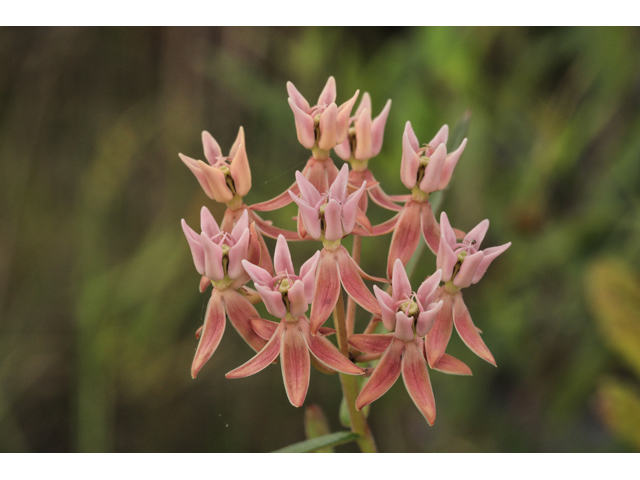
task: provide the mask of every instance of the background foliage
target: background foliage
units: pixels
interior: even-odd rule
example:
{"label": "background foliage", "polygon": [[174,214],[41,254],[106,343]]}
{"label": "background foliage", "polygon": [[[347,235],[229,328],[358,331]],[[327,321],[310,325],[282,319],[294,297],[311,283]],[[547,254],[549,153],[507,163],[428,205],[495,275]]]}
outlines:
{"label": "background foliage", "polygon": [[[465,300],[498,364],[497,370],[474,356],[455,335],[449,348],[475,371],[471,379],[432,373],[438,416],[434,427],[427,426],[400,383],[371,407],[370,421],[382,451],[624,451],[640,449],[640,134],[640,31],[636,29],[425,28],[421,29],[266,28],[180,29],[68,28],[32,29],[0,28],[0,319],[0,451],[270,451],[304,439],[304,410],[289,405],[277,366],[244,380],[226,381],[223,374],[249,358],[251,351],[230,328],[217,352],[195,381],[188,375],[207,298],[197,292],[198,279],[178,220],[197,226],[200,205],[208,205],[218,219],[224,210],[207,198],[176,153],[202,158],[200,130],[209,129],[226,152],[242,124],[255,182],[247,203],[268,199],[287,188],[309,155],[297,142],[284,84],[291,79],[304,95],[314,100],[330,74],[337,79],[339,103],[360,89],[371,93],[375,115],[390,97],[393,101],[382,152],[369,166],[389,193],[405,193],[398,175],[404,122],[410,119],[420,139],[427,141],[444,122],[453,125],[470,109],[469,142],[442,205],[456,226],[467,230],[486,217],[492,221],[486,245],[514,242],[512,248],[495,262],[482,282],[465,292]],[[307,402],[322,405],[332,430],[337,430],[340,393],[337,379],[313,372]],[[364,270],[383,276],[390,236],[363,241]],[[415,283],[434,270],[435,258],[426,252],[413,279]],[[311,242],[291,246],[298,264],[319,246]],[[269,216],[283,226],[293,227],[291,207]],[[386,220],[388,213],[371,208],[372,222]]]}

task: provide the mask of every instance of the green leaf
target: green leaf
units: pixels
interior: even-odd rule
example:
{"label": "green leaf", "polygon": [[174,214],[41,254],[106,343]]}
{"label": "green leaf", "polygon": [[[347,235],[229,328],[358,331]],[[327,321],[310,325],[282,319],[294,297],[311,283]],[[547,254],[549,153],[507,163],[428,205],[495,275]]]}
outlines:
{"label": "green leaf", "polygon": [[635,446],[635,448],[640,449],[640,393],[637,388],[626,385],[621,382],[613,380],[606,380],[599,389],[600,410],[604,420],[609,429],[619,438]]}
{"label": "green leaf", "polygon": [[592,263],[587,270],[586,279],[587,300],[596,318],[602,334],[609,346],[614,350],[640,375],[640,315],[640,280],[630,272],[623,262],[613,260],[599,260]]}
{"label": "green leaf", "polygon": [[348,443],[356,440],[359,436],[358,434],[347,431],[333,433],[312,439],[293,444],[273,452],[274,453],[301,453],[312,452],[322,448]]}

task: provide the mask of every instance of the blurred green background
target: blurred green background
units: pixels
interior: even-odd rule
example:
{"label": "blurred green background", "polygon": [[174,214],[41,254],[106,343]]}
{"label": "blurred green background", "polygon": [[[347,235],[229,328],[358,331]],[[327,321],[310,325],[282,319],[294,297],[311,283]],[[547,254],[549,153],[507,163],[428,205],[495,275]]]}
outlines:
{"label": "blurred green background", "polygon": [[[497,362],[497,370],[473,355],[454,333],[449,351],[473,368],[473,378],[431,374],[438,409],[436,424],[428,428],[400,381],[371,407],[370,422],[381,451],[639,451],[640,443],[640,30],[624,28],[38,28],[1,28],[0,33],[0,429],[0,451],[270,451],[304,439],[303,411],[288,404],[277,365],[244,380],[225,380],[224,374],[253,355],[232,328],[197,380],[190,379],[190,367],[207,298],[197,290],[199,279],[179,223],[182,217],[195,228],[203,204],[220,220],[224,209],[207,198],[176,154],[203,158],[199,132],[209,130],[227,153],[240,125],[244,126],[254,183],[246,202],[255,204],[286,190],[309,155],[298,143],[284,85],[290,79],[313,104],[329,75],[336,76],[339,103],[358,90],[371,92],[375,116],[390,97],[393,101],[381,154],[369,166],[389,194],[406,193],[399,177],[402,130],[409,119],[421,141],[427,142],[444,122],[453,127],[470,109],[469,141],[442,205],[455,226],[467,230],[486,217],[492,221],[485,246],[514,242],[478,285],[465,290],[465,300]],[[339,379],[313,371],[306,404],[318,403],[338,431]],[[363,241],[364,270],[383,276],[390,235]],[[413,278],[415,284],[435,269],[435,257],[426,251]],[[294,207],[264,215],[285,228],[293,228]],[[320,244],[292,244],[297,266]],[[392,215],[370,206],[371,222],[378,223]],[[369,318],[360,311],[359,330]],[[353,444],[336,450],[356,451]]]}

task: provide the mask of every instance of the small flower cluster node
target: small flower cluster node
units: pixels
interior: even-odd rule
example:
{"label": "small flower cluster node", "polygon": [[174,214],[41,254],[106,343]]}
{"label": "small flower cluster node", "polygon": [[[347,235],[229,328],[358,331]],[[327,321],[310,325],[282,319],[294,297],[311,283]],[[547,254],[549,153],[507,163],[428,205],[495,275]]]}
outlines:
{"label": "small flower cluster node", "polygon": [[[285,389],[290,402],[298,408],[305,402],[312,364],[323,372],[371,376],[352,404],[351,417],[389,390],[401,374],[408,393],[429,424],[435,422],[435,402],[428,369],[455,375],[471,375],[471,369],[461,361],[445,353],[454,327],[472,352],[495,366],[495,361],[471,319],[460,290],[480,281],[492,261],[511,245],[480,249],[490,223],[485,219],[467,233],[452,228],[445,211],[437,222],[429,200],[431,193],[445,189],[466,146],[466,138],[452,153],[447,152],[448,126],[443,126],[429,143],[421,145],[409,121],[404,128],[399,175],[408,192],[398,195],[388,195],[369,169],[369,160],[380,154],[391,100],[373,120],[370,94],[364,93],[355,114],[351,116],[359,91],[338,107],[335,79],[331,76],[313,107],[289,81],[286,85],[299,142],[312,153],[304,169],[296,172],[293,186],[274,199],[248,206],[243,200],[251,189],[251,174],[245,146],[245,135],[242,126],[228,156],[223,156],[217,141],[206,131],[201,135],[207,163],[179,154],[180,158],[192,172],[209,198],[228,206],[220,225],[205,206],[201,211],[201,234],[181,221],[197,272],[201,275],[200,290],[213,286],[202,326],[197,330],[198,345],[191,370],[194,379],[216,350],[224,334],[226,318],[257,354],[225,376],[239,379],[257,373],[280,358]],[[354,245],[365,237],[384,235],[393,232],[387,257],[386,278],[371,277],[359,267],[359,253],[353,257],[341,243],[343,238],[354,235]],[[436,256],[437,270],[414,289],[405,268],[422,239]],[[293,230],[277,228],[258,214],[281,208],[293,202],[298,206],[297,227]],[[293,265],[288,240],[320,241],[318,250],[297,269]],[[354,307],[345,316],[342,294],[373,315],[365,333],[353,333]],[[379,225],[372,225],[367,216],[369,201],[394,213],[393,217]],[[254,305],[261,302],[276,321],[261,318]],[[277,239],[273,260],[262,236]],[[330,155],[332,149],[345,162],[339,170]],[[333,312],[334,329],[323,326]],[[371,291],[363,280],[378,282]],[[327,337],[336,333],[337,346]]]}

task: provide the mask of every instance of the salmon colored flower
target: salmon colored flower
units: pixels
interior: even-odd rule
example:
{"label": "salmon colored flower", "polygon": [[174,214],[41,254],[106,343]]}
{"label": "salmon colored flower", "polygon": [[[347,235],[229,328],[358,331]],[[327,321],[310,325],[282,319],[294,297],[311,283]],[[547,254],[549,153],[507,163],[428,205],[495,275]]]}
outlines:
{"label": "salmon colored flower", "polygon": [[[358,350],[370,354],[382,354],[380,361],[356,401],[356,408],[361,409],[385,394],[401,374],[410,397],[431,426],[435,419],[435,401],[427,367],[424,337],[431,329],[436,316],[443,306],[443,302],[436,300],[436,290],[440,281],[442,272],[439,270],[423,282],[417,292],[413,292],[402,262],[398,260],[394,263],[393,292],[392,296],[374,286],[382,314],[382,320],[386,328],[394,333],[387,334],[366,334],[354,335],[349,338],[349,343]],[[461,375],[470,375],[472,371],[462,362],[448,355],[434,368],[447,373]]]}
{"label": "salmon colored flower", "polygon": [[244,129],[240,127],[237,137],[231,149],[228,157],[224,157],[216,140],[206,131],[202,132],[202,138],[205,156],[209,164],[196,160],[180,153],[180,158],[196,177],[201,186],[209,198],[221,203],[242,203],[239,199],[247,194],[251,187],[251,174],[245,148]]}
{"label": "salmon colored flower", "polygon": [[434,327],[427,340],[427,351],[430,366],[437,363],[446,349],[454,325],[464,343],[477,355],[495,366],[494,358],[482,339],[469,314],[460,290],[478,282],[484,275],[491,262],[510,247],[511,242],[500,246],[480,250],[481,243],[485,236],[489,226],[489,220],[483,220],[467,234],[461,242],[457,242],[456,236],[445,212],[442,211],[440,219],[441,235],[436,265],[442,270],[442,279],[446,284],[440,288],[438,296],[444,303],[442,310],[436,318]]}

